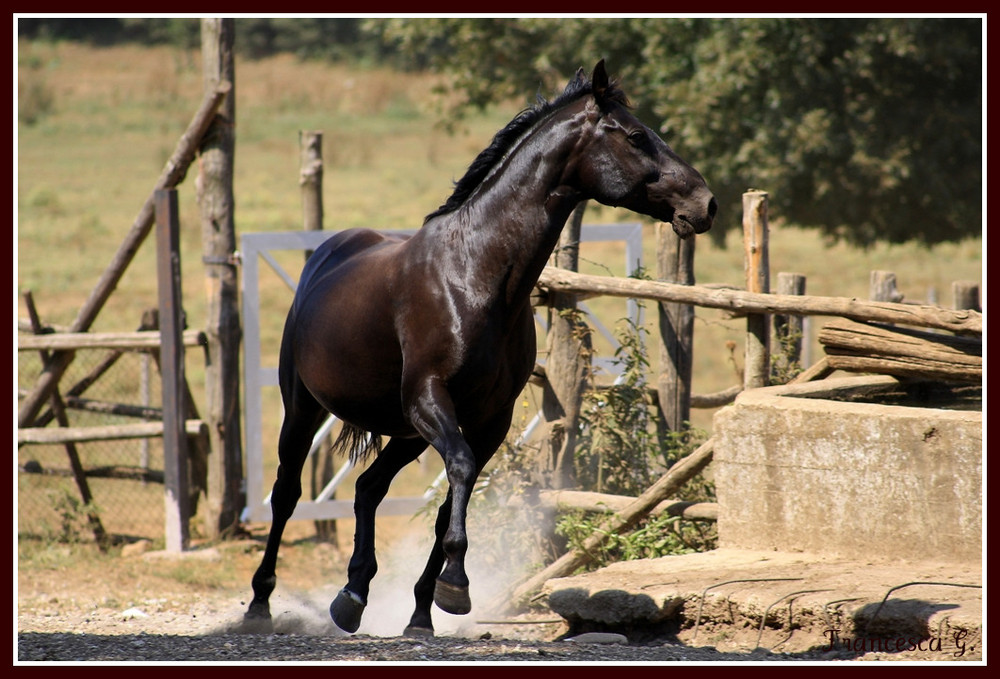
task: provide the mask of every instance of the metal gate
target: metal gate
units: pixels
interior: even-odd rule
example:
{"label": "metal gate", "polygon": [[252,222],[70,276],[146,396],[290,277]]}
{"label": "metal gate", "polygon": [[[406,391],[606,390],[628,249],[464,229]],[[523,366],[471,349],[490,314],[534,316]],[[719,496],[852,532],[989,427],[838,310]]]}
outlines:
{"label": "metal gate", "polygon": [[[245,402],[244,406],[246,466],[245,488],[247,503],[240,518],[244,521],[271,521],[269,488],[273,485],[276,470],[265,470],[264,451],[266,446],[276,450],[277,441],[263,441],[263,389],[279,385],[277,365],[264,365],[260,313],[261,296],[260,281],[260,261],[264,262],[293,292],[296,288],[298,271],[295,278],[275,258],[276,251],[312,251],[336,232],[329,231],[304,231],[295,231],[243,234],[240,240],[242,317],[243,321]],[[351,471],[352,464],[347,460],[315,499],[301,499],[290,520],[312,520],[353,518],[353,499],[333,499],[334,493]],[[581,242],[620,241],[625,244],[625,270],[629,276],[642,267],[642,228],[639,222],[601,225],[582,225]],[[380,515],[412,515],[434,497],[436,489],[445,480],[443,471],[428,490],[420,496],[385,498],[377,510]],[[581,302],[580,307],[588,316],[592,327],[617,347],[613,334]],[[315,437],[309,455],[314,455],[336,423],[336,417],[330,416]],[[628,300],[628,315],[639,323],[639,307],[634,300]],[[537,413],[521,437],[527,439],[541,419]],[[595,364],[610,368],[610,358],[595,358]],[[413,230],[393,232],[393,234],[412,235]],[[544,331],[544,320],[535,315]],[[284,315],[275,321],[283,325]],[[302,266],[305,254],[297,260]]]}

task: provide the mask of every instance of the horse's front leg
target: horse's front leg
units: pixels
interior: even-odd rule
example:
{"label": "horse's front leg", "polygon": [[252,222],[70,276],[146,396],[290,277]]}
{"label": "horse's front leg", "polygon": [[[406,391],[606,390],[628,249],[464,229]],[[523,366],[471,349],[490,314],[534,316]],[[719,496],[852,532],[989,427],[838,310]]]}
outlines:
{"label": "horse's front leg", "polygon": [[[464,614],[472,610],[464,559],[468,545],[466,529],[467,508],[475,480],[505,438],[510,426],[512,409],[508,409],[494,417],[491,421],[467,431],[457,447],[450,450],[445,443],[438,449],[444,458],[450,486],[447,498],[440,507],[435,526],[435,541],[426,566],[414,589],[416,607],[404,634],[415,636],[432,635],[431,603],[436,603],[441,609],[454,614]],[[459,456],[467,450],[472,454],[472,472],[468,473],[448,455],[451,450],[459,450]]]}
{"label": "horse's front leg", "polygon": [[354,549],[348,567],[348,582],[330,605],[330,613],[333,620],[342,630],[353,633],[359,628],[363,612],[367,604],[370,583],[377,571],[375,551],[375,518],[377,507],[384,498],[393,479],[400,470],[419,456],[428,445],[421,439],[406,439],[392,438],[368,469],[357,479],[354,508],[356,521]]}
{"label": "horse's front leg", "polygon": [[442,536],[440,532],[440,523],[445,517],[439,515],[439,535],[435,544],[436,549],[439,541],[444,559],[444,567],[436,579],[434,601],[441,609],[453,614],[467,614],[471,609],[468,587],[469,583],[464,564],[468,543],[466,531],[466,512],[472,489],[479,471],[473,451],[461,433],[455,413],[454,405],[442,381],[431,376],[403,391],[411,424],[442,456],[449,485],[450,507]]}

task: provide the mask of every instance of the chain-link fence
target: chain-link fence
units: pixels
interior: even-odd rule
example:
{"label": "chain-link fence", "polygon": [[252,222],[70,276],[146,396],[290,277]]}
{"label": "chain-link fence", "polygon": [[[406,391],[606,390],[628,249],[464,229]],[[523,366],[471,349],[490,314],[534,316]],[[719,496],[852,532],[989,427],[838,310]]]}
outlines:
{"label": "chain-link fence", "polygon": [[[101,530],[111,538],[129,540],[137,538],[159,539],[164,535],[163,439],[158,438],[103,440],[72,443],[19,445],[17,452],[18,467],[17,492],[18,536],[70,541],[93,540]],[[161,400],[160,376],[154,357],[150,353],[91,349],[79,350],[60,382],[59,395],[65,406],[66,425],[72,427],[107,427],[158,419]],[[18,351],[18,399],[33,387],[42,367],[41,358],[37,352]],[[61,426],[49,402],[36,419],[36,426],[57,427]],[[90,503],[83,502],[89,490]]]}

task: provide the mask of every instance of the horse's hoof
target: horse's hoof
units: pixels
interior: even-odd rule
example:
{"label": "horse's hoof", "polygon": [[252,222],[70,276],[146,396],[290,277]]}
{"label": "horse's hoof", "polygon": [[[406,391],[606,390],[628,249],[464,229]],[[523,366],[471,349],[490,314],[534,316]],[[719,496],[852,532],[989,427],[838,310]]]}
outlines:
{"label": "horse's hoof", "polygon": [[360,626],[362,615],[366,605],[359,596],[343,588],[330,605],[330,615],[337,626],[344,631],[351,633],[356,632]]}
{"label": "horse's hoof", "polygon": [[251,634],[272,634],[274,630],[272,620],[270,615],[262,616],[254,613],[251,611],[245,614],[242,623],[238,628],[239,632]]}
{"label": "horse's hoof", "polygon": [[244,616],[242,623],[239,627],[240,631],[248,633],[258,633],[269,634],[273,632],[273,626],[268,602],[260,603],[256,602],[252,602]]}
{"label": "horse's hoof", "polygon": [[471,602],[468,587],[462,587],[456,586],[438,579],[436,582],[434,594],[434,601],[437,606],[446,612],[456,615],[463,615],[468,614],[471,610]]}
{"label": "horse's hoof", "polygon": [[430,638],[434,637],[434,630],[430,628],[414,626],[407,626],[403,632],[403,637],[420,638]]}

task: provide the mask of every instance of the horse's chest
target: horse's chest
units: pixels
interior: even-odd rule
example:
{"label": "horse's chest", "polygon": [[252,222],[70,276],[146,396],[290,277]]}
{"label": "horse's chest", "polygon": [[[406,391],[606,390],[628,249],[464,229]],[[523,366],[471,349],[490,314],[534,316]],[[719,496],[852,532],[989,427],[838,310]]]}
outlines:
{"label": "horse's chest", "polygon": [[471,333],[461,352],[462,360],[450,381],[455,391],[461,391],[473,397],[481,398],[487,395],[495,395],[505,399],[515,396],[521,391],[535,362],[535,337],[533,324],[529,315],[527,321],[519,316],[513,324],[508,318],[486,323],[479,333]]}

